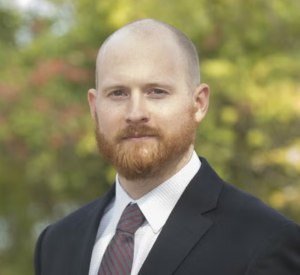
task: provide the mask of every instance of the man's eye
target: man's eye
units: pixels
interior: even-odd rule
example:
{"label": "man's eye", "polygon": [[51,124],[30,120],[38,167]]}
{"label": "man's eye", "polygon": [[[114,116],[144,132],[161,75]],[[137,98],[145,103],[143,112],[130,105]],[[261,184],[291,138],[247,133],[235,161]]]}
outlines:
{"label": "man's eye", "polygon": [[159,89],[153,89],[152,92],[154,94],[158,94],[156,95],[160,94],[164,94],[167,93],[163,90]]}
{"label": "man's eye", "polygon": [[124,92],[120,90],[115,90],[117,91],[113,91],[111,94],[111,95],[116,96],[123,96],[124,94]]}

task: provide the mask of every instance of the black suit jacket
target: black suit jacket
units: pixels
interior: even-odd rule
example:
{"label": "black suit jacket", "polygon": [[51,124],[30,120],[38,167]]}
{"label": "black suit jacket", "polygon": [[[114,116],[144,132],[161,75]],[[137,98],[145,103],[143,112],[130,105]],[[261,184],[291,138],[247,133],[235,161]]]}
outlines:
{"label": "black suit jacket", "polygon": [[[201,158],[202,165],[199,171],[185,190],[168,219],[140,271],[139,275],[248,275],[300,275],[300,227],[275,210],[269,207],[256,198],[237,189],[222,180],[209,165],[205,159]],[[35,275],[87,275],[89,271],[90,259],[98,228],[105,207],[113,197],[115,189],[114,185],[107,194],[80,209],[58,222],[48,227],[41,235],[36,246],[35,259]]]}

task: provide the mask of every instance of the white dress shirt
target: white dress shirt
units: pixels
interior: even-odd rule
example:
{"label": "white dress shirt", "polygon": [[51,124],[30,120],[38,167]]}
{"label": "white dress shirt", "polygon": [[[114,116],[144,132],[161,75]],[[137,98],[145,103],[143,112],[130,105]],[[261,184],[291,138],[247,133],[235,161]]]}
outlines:
{"label": "white dress shirt", "polygon": [[123,211],[129,203],[137,203],[146,219],[142,226],[136,232],[134,238],[134,255],[131,275],[137,275],[168,218],[183,192],[189,183],[198,171],[202,164],[194,151],[190,160],[181,170],[166,181],[139,199],[134,201],[124,190],[121,186],[118,179],[118,174],[116,177],[116,194],[114,198],[105,209],[104,214],[100,222],[97,235],[93,249],[90,265],[89,275],[97,275],[102,258],[109,243],[115,234],[116,228]]}

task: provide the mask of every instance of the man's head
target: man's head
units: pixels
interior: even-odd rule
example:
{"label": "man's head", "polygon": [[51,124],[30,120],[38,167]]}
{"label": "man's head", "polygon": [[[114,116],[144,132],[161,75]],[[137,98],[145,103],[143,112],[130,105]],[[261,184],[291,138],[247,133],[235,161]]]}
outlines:
{"label": "man's head", "polygon": [[197,51],[194,45],[188,37],[183,33],[174,27],[170,25],[163,22],[151,19],[142,19],[128,24],[118,30],[109,37],[105,41],[100,49],[97,57],[96,68],[96,88],[98,87],[99,75],[99,63],[108,42],[117,35],[123,34],[126,40],[126,35],[135,36],[137,40],[150,39],[167,39],[171,40],[173,44],[180,47],[181,52],[181,56],[176,58],[182,58],[184,62],[185,66],[184,72],[186,77],[186,80],[190,88],[193,89],[200,84],[200,78],[199,61]]}
{"label": "man's head", "polygon": [[199,83],[200,79],[197,53],[194,46],[187,37],[178,30],[164,23],[150,19],[144,19],[127,25],[117,31],[108,38],[100,49],[97,60],[97,90],[92,89],[88,92],[88,97],[92,115],[96,123],[96,135],[100,151],[104,157],[113,163],[120,175],[132,180],[151,177],[163,171],[167,166],[176,163],[192,150],[197,126],[204,116],[208,107],[209,89],[207,85]]}

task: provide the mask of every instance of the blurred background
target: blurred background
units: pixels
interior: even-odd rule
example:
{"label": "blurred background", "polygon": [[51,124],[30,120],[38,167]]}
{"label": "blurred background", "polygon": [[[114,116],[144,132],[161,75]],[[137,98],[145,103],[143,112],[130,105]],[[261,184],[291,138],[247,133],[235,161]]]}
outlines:
{"label": "blurred background", "polygon": [[205,157],[225,180],[252,194],[296,221],[300,222],[300,0],[244,0],[187,0],[183,1],[157,0],[0,0],[0,275],[33,274],[32,260],[34,247],[37,237],[46,226],[88,202],[102,195],[114,181],[115,170],[99,157],[94,140],[94,128],[89,112],[86,96],[87,89],[94,87],[95,60],[98,49],[106,37],[122,25],[137,19],[149,17],[164,21],[175,26],[188,35],[197,47],[200,59],[202,81],[211,86],[211,100],[209,113],[199,128],[196,152]]}

